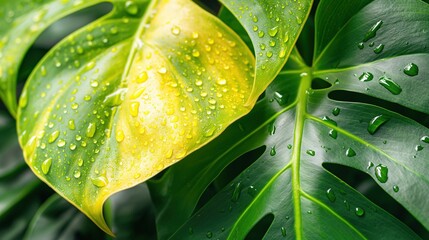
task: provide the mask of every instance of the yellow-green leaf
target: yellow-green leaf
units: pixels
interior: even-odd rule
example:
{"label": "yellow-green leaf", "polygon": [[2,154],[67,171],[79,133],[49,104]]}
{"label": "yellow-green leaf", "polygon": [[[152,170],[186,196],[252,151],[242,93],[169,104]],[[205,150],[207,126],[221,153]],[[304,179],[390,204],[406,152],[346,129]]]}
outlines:
{"label": "yellow-green leaf", "polygon": [[116,2],[112,13],[69,36],[49,53],[33,72],[25,87],[18,109],[18,130],[26,161],[38,177],[91,218],[104,231],[111,233],[103,217],[103,205],[107,198],[117,192],[143,182],[202,146],[218,135],[232,122],[247,113],[256,101],[257,96],[250,97],[254,79],[254,68],[255,60],[251,52],[239,37],[218,19],[203,10],[190,0],[155,0],[147,7],[144,2]]}

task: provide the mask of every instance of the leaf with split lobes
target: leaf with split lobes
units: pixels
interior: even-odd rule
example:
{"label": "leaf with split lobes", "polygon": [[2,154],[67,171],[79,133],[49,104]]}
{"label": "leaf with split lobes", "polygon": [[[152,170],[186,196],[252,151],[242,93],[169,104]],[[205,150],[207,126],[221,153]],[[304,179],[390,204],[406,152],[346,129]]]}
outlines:
{"label": "leaf with split lobes", "polygon": [[40,1],[15,0],[13,1],[2,1],[0,11],[0,98],[5,104],[12,115],[15,115],[17,106],[16,99],[16,86],[18,71],[22,60],[27,51],[39,35],[54,22],[63,17],[71,13],[102,2],[104,2],[100,0],[72,1],[58,1],[54,0]]}
{"label": "leaf with split lobes", "polygon": [[[153,1],[144,14],[145,3],[136,1],[132,12],[120,2],[114,6],[112,13],[71,35],[51,51],[33,72],[25,87],[18,112],[18,131],[26,160],[36,175],[91,218],[98,226],[108,233],[112,234],[103,218],[102,207],[107,198],[118,191],[137,185],[204,145],[222,132],[230,123],[249,112],[258,97],[249,97],[254,79],[254,56],[237,35],[219,20],[201,9],[189,0]],[[245,106],[250,100],[251,106]]]}
{"label": "leaf with split lobes", "polygon": [[309,14],[313,0],[290,1],[267,0],[254,0],[242,1],[220,0],[234,15],[246,30],[251,40],[254,47],[256,58],[255,78],[259,81],[255,81],[252,90],[251,97],[248,103],[252,103],[252,98],[260,95],[277,75],[285,63],[294,46],[296,41]]}

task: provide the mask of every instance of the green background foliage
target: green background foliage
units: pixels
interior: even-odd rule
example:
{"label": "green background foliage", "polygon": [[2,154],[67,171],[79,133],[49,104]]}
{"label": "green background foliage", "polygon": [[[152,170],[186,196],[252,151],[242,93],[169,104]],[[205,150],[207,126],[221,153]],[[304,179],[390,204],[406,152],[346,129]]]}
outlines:
{"label": "green background foliage", "polygon": [[[203,8],[216,14],[244,40],[256,57],[256,82],[251,93],[256,96],[265,89],[250,113],[234,123],[215,139],[147,182],[114,195],[104,207],[106,221],[118,239],[342,239],[424,239],[429,237],[428,206],[425,201],[429,196],[428,162],[429,136],[428,84],[429,68],[429,5],[419,0],[314,1],[310,14],[310,1],[225,1],[198,1]],[[61,18],[72,13],[57,7],[58,1],[37,1],[53,11],[40,16],[42,24],[32,31],[6,32],[0,27],[0,47],[2,51],[2,86],[1,95],[7,107],[3,106],[0,116],[0,232],[2,239],[111,239],[84,215],[35,177],[24,163],[15,129],[15,86],[19,91],[37,62],[55,43],[68,34],[54,29],[78,29],[76,22],[88,23],[110,11],[112,6],[104,3],[84,10],[98,1],[75,4],[74,11],[83,10],[57,22]],[[2,7],[1,21],[10,21],[14,17]],[[119,12],[129,2],[117,2],[115,6]],[[18,47],[16,37],[21,36],[21,44],[29,48]],[[14,52],[17,58],[5,58]],[[131,26],[124,23],[121,30]],[[275,77],[267,88],[268,80]],[[37,39],[36,43],[29,49],[30,44]],[[24,12],[31,12],[29,5]]]}

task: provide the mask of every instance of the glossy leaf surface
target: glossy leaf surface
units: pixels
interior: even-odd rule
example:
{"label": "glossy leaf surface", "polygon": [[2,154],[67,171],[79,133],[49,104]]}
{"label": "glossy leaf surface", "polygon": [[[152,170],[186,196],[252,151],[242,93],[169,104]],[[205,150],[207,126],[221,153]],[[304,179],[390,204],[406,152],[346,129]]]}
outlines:
{"label": "glossy leaf surface", "polygon": [[[28,81],[20,99],[18,117],[20,140],[26,160],[37,176],[86,214],[106,232],[111,233],[103,218],[102,207],[107,198],[114,193],[141,183],[202,146],[218,135],[232,122],[250,111],[250,106],[245,106],[246,102],[254,103],[257,98],[250,95],[254,79],[254,56],[238,36],[219,20],[188,0],[172,1],[151,1],[147,8],[146,2],[114,2],[114,10],[105,17],[74,33],[52,49],[33,72]],[[205,22],[196,26],[195,22]]]}
{"label": "glossy leaf surface", "polygon": [[83,1],[79,0],[69,1],[43,0],[44,1],[20,0],[18,1],[2,1],[0,11],[0,91],[0,97],[8,108],[12,115],[15,115],[17,106],[16,99],[16,86],[18,71],[25,54],[36,39],[46,28],[59,19],[69,14],[104,1],[97,0],[87,0]]}
{"label": "glossy leaf surface", "polygon": [[[308,68],[296,52],[284,69],[267,89],[265,96],[247,116],[234,124],[217,139],[169,169],[161,179],[151,183],[154,200],[161,215],[178,216],[192,214],[201,196],[207,196],[207,187],[215,185],[225,177],[223,170],[238,161],[249,166],[205,204],[173,235],[171,239],[200,239],[204,238],[239,239],[255,237],[251,228],[265,221],[266,227],[261,236],[265,239],[342,239],[346,236],[351,239],[419,239],[417,235],[405,225],[331,173],[332,166],[342,166],[358,170],[366,174],[387,193],[407,209],[425,228],[429,229],[427,200],[429,196],[429,180],[427,176],[429,131],[427,122],[429,98],[425,93],[429,87],[427,80],[429,57],[429,5],[421,1],[376,1],[357,1],[351,5],[348,1],[321,1],[318,7],[315,21],[316,29],[314,64]],[[329,14],[334,6],[337,14]]]}

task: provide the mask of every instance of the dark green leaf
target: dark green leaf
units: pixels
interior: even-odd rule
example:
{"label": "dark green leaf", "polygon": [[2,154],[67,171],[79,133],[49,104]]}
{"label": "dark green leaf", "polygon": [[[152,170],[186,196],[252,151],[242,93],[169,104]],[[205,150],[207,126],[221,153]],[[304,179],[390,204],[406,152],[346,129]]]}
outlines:
{"label": "dark green leaf", "polygon": [[[265,147],[263,154],[253,163],[198,211],[174,234],[173,239],[201,239],[207,237],[225,239],[243,239],[256,223],[268,215],[273,215],[273,220],[264,234],[264,239],[342,239],[346,236],[351,239],[418,239],[419,237],[406,226],[326,170],[332,164],[351,167],[367,174],[386,192],[400,203],[429,230],[427,214],[429,210],[425,200],[429,198],[428,157],[429,131],[427,121],[429,100],[427,95],[428,83],[425,79],[429,74],[429,5],[420,1],[383,1],[345,1],[321,1],[315,18],[316,34],[315,58],[313,67],[306,67],[297,52],[267,90],[264,98],[250,114],[232,126],[217,139],[173,167],[159,180],[152,182],[151,189],[160,213],[160,222],[167,216],[175,216],[172,221],[184,221],[179,216],[192,214],[199,199],[207,187],[236,159],[255,149]],[[418,66],[418,74],[407,72],[410,62]],[[374,50],[381,44],[385,45],[382,51]],[[363,50],[358,44],[365,39]],[[376,34],[367,32],[378,29]],[[334,5],[335,15],[331,12]],[[256,159],[247,159],[250,163]]]}

